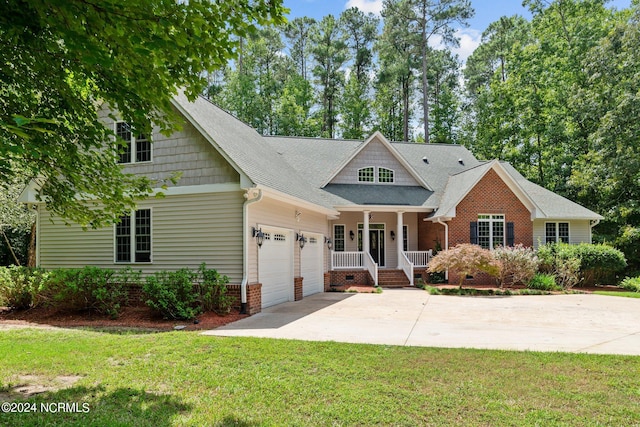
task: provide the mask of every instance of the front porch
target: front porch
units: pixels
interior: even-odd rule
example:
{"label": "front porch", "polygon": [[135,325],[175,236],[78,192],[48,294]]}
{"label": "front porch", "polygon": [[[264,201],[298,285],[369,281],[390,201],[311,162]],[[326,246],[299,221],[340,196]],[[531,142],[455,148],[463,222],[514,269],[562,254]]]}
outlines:
{"label": "front porch", "polygon": [[425,271],[433,254],[434,249],[439,249],[439,241],[444,235],[442,226],[424,220],[431,210],[424,208],[404,206],[360,206],[341,210],[339,218],[331,222],[333,247],[330,255],[328,268],[331,276],[331,283],[335,285],[360,284],[391,286],[412,286],[417,278],[425,279]]}

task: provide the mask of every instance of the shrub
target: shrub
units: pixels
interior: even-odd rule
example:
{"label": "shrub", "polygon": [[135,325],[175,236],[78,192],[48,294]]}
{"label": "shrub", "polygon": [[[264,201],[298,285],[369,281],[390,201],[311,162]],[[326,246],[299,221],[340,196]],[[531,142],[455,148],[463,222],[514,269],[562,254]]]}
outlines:
{"label": "shrub", "polygon": [[522,283],[527,284],[535,275],[538,269],[538,260],[532,248],[525,247],[520,244],[513,247],[502,247],[496,248],[493,252],[494,258],[498,261],[499,271],[497,278],[501,288],[505,283],[513,283],[511,284]]}
{"label": "shrub", "polygon": [[540,270],[546,273],[553,273],[558,277],[558,281],[570,287],[580,282],[587,284],[593,284],[605,280],[614,280],[613,276],[627,266],[626,261],[622,252],[612,247],[602,244],[586,244],[572,245],[564,243],[542,245],[538,249],[537,255],[540,260]]}
{"label": "shrub", "polygon": [[198,289],[194,284],[199,275],[186,268],[174,272],[164,271],[154,273],[154,275],[147,277],[143,289],[144,294],[147,296],[146,304],[160,313],[164,318],[175,319],[192,319],[201,312],[201,306],[198,301],[200,296]]}
{"label": "shrub", "polygon": [[555,276],[548,274],[535,274],[527,284],[528,289],[544,290],[547,291],[558,290],[562,289],[556,284]]}
{"label": "shrub", "polygon": [[52,271],[37,297],[39,302],[64,310],[73,311],[90,311],[111,316],[113,318],[117,318],[121,309],[127,302],[127,285],[139,282],[139,272],[133,272],[130,268],[120,271],[88,266],[81,269],[60,269]]}
{"label": "shrub", "polygon": [[219,314],[229,314],[235,299],[227,294],[227,289],[226,285],[229,281],[228,276],[221,276],[215,269],[206,269],[205,263],[202,263],[198,269],[200,284],[199,286],[200,290],[201,305],[203,311],[213,311]]}
{"label": "shrub", "polygon": [[15,309],[26,309],[34,306],[35,297],[39,291],[44,281],[47,279],[48,274],[42,269],[14,266],[8,267],[0,267],[0,305],[6,305]]}
{"label": "shrub", "polygon": [[483,249],[480,246],[471,244],[460,244],[452,248],[441,252],[430,260],[428,270],[430,272],[442,272],[448,270],[455,270],[460,277],[459,282],[459,288],[461,289],[466,276],[475,274],[479,272],[484,272],[491,275],[496,276],[499,271],[498,263],[492,255],[490,251]]}
{"label": "shrub", "polygon": [[635,292],[640,292],[640,277],[636,277],[632,278],[627,277],[620,283],[620,287],[621,287],[628,291]]}

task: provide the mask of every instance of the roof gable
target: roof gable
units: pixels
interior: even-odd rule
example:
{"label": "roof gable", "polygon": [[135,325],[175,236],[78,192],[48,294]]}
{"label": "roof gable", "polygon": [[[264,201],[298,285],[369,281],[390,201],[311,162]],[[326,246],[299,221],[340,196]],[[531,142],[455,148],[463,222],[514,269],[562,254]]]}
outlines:
{"label": "roof gable", "polygon": [[421,186],[429,190],[433,190],[418,173],[380,132],[376,131],[362,144],[353,151],[350,156],[346,157],[332,173],[322,186],[323,187],[329,184],[357,184],[358,170],[365,167],[383,167],[394,171],[394,184],[413,186]]}

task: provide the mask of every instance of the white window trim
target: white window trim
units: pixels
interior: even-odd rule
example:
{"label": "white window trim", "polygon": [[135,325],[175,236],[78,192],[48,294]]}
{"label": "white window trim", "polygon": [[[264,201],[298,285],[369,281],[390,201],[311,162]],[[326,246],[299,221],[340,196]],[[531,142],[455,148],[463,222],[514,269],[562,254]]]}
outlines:
{"label": "white window trim", "polygon": [[[376,167],[374,166],[368,166],[360,168],[357,171],[357,179],[358,183],[367,184],[375,184],[376,182]],[[367,169],[372,169],[373,179],[372,181],[364,181],[360,180],[361,172],[362,171],[366,170]]]}
{"label": "white window trim", "polygon": [[[333,227],[333,250],[337,252],[342,252],[346,251],[347,243],[347,229],[345,224],[334,224]],[[337,251],[336,248],[336,227],[339,226],[343,227],[343,239],[342,237],[343,243],[343,250],[341,251]]]}
{"label": "white window trim", "polygon": [[[376,177],[378,181],[376,181],[380,184],[394,184],[395,182],[395,171],[396,170],[385,167],[376,167]],[[391,181],[385,182],[380,181],[380,174],[383,170],[391,172]]]}
{"label": "white window trim", "polygon": [[559,231],[559,226],[562,222],[562,224],[567,224],[567,243],[571,243],[571,227],[569,221],[546,221],[544,224],[544,239],[545,243],[549,243],[547,240],[547,224],[554,224],[555,230],[555,243],[559,243],[562,242],[560,238]]}
{"label": "white window trim", "polygon": [[146,265],[153,264],[153,238],[154,234],[153,227],[153,220],[154,216],[152,207],[137,208],[137,210],[149,210],[151,219],[150,224],[150,243],[151,247],[150,256],[150,261],[146,262],[135,262],[135,236],[136,238],[135,229],[135,221],[136,209],[130,212],[131,220],[130,224],[131,228],[130,239],[130,247],[131,261],[117,261],[117,242],[116,240],[117,234],[116,230],[117,224],[113,224],[113,263],[117,265],[131,265],[135,264]]}
{"label": "white window trim", "polygon": [[[478,244],[480,247],[480,222],[489,222],[489,250],[494,250],[495,246],[494,244],[493,225],[496,222],[501,222],[503,225],[503,229],[502,244],[498,246],[506,246],[507,233],[506,226],[506,216],[503,214],[490,214],[482,213],[478,215],[477,221],[478,225]],[[482,216],[487,216],[490,218],[479,218]],[[500,218],[493,218],[495,217],[502,217]]]}
{"label": "white window trim", "polygon": [[[148,135],[146,141],[149,141],[150,145],[150,160],[146,161],[136,161],[137,146],[136,142],[137,142],[133,128],[131,128],[131,142],[130,140],[131,148],[131,162],[122,163],[118,162],[118,164],[124,165],[152,163],[154,154],[153,144],[150,137]],[[115,135],[114,142],[117,138],[117,125],[121,123],[128,123],[123,120],[119,120],[114,122],[113,129]]]}

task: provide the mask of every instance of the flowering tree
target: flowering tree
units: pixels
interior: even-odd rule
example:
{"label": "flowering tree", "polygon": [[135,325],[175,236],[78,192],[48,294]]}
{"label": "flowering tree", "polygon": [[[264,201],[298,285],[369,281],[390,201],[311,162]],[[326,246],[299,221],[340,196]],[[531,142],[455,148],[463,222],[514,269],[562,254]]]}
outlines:
{"label": "flowering tree", "polygon": [[499,271],[499,265],[490,251],[481,248],[480,246],[471,244],[460,244],[454,247],[438,253],[429,263],[428,272],[442,272],[448,270],[455,270],[459,276],[459,287],[461,289],[466,276],[475,274],[479,272],[484,272],[493,276],[497,275]]}

